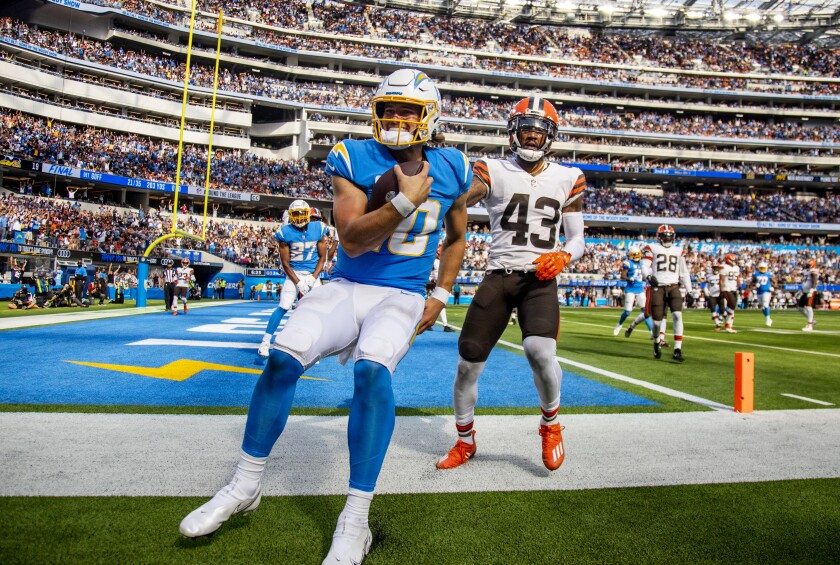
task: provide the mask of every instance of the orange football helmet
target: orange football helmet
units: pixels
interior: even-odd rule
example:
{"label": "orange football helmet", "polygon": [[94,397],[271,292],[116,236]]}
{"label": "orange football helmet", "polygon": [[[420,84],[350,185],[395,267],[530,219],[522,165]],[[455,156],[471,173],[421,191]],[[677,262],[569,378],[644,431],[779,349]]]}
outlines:
{"label": "orange football helmet", "polygon": [[665,224],[660,226],[657,230],[657,238],[661,244],[665,247],[670,247],[675,241],[676,237],[676,233],[673,227],[669,225]]}
{"label": "orange football helmet", "polygon": [[[546,99],[539,97],[522,98],[515,104],[508,121],[509,144],[512,152],[524,160],[531,162],[537,161],[545,157],[557,135],[557,129],[559,122],[559,116],[553,105]],[[535,132],[543,135],[541,142],[536,148],[523,146],[522,133],[526,131]]]}
{"label": "orange football helmet", "polygon": [[733,253],[729,253],[725,255],[724,259],[725,263],[729,264],[730,265],[735,265],[736,259],[737,261],[737,256]]}

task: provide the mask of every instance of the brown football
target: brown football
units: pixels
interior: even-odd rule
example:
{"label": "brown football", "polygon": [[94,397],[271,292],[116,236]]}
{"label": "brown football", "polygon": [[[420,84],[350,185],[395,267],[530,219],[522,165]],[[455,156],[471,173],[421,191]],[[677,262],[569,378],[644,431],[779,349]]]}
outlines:
{"label": "brown football", "polygon": [[[369,212],[380,208],[398,194],[399,189],[396,175],[392,167],[378,178],[371,190],[366,210]],[[402,171],[406,176],[414,176],[418,174],[423,170],[424,161],[411,161],[399,164]]]}

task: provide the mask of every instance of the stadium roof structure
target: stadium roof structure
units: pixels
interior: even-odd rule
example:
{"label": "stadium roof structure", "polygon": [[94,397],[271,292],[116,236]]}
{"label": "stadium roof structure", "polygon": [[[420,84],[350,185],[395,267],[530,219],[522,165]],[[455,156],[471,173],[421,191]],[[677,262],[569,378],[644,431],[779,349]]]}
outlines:
{"label": "stadium roof structure", "polygon": [[626,29],[668,32],[686,31],[712,34],[717,38],[752,39],[765,43],[783,43],[814,44],[829,47],[840,47],[840,1],[836,0],[357,0],[353,3],[445,14],[449,16],[479,18],[511,23],[590,27],[605,29]]}

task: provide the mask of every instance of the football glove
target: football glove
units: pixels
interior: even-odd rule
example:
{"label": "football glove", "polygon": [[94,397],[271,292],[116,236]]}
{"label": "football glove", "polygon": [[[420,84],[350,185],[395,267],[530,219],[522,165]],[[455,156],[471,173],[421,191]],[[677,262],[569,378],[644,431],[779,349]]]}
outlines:
{"label": "football glove", "polygon": [[559,251],[542,254],[531,264],[537,264],[536,275],[539,280],[549,280],[554,278],[562,272],[565,267],[569,262],[571,258],[570,254],[564,251]]}
{"label": "football glove", "polygon": [[299,280],[296,286],[298,292],[301,297],[305,295],[310,291],[312,287],[304,280]]}
{"label": "football glove", "polygon": [[646,280],[650,285],[652,287],[657,287],[659,283],[658,284],[658,279],[653,275],[649,275]]}
{"label": "football glove", "polygon": [[316,279],[311,275],[307,275],[300,278],[297,287],[298,292],[300,296],[306,295],[315,285]]}

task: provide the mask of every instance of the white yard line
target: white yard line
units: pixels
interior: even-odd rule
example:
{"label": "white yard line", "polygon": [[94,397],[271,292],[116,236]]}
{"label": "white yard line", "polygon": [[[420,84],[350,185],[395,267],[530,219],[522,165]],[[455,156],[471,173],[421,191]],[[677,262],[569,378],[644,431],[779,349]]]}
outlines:
{"label": "white yard line", "polygon": [[805,401],[825,406],[834,406],[834,404],[827,402],[810,398],[792,394],[785,393],[781,393],[782,396],[788,397]]}
{"label": "white yard line", "polygon": [[[805,354],[834,357],[840,358],[840,354],[805,350],[760,344],[736,341],[727,339],[708,338],[689,334],[683,337],[688,340],[700,340],[726,344],[739,345],[756,348],[761,348]],[[584,322],[573,320],[564,319],[561,323],[568,323],[608,329],[612,329],[613,326]],[[670,322],[667,328],[671,328]]]}
{"label": "white yard line", "polygon": [[129,346],[167,346],[190,347],[205,347],[235,349],[258,349],[260,344],[255,342],[227,342],[207,340],[164,339],[160,338],[152,338],[126,344]]}

